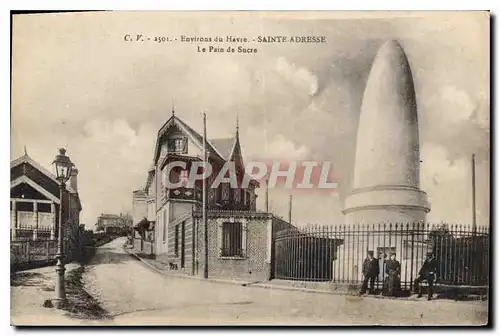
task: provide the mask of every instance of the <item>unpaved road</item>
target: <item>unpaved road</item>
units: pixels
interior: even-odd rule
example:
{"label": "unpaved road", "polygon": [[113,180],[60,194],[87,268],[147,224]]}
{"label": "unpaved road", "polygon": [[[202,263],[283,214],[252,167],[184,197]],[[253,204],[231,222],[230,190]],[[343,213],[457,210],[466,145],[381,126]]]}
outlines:
{"label": "unpaved road", "polygon": [[306,324],[333,325],[385,324],[402,325],[434,325],[438,324],[459,325],[475,325],[487,323],[487,302],[478,301],[458,302],[444,300],[426,301],[386,300],[367,297],[358,297],[312,293],[214,283],[193,279],[188,279],[165,276],[153,271],[126,253],[122,247],[124,239],[120,238],[100,247],[83,277],[86,290],[93,295],[112,316],[114,321],[108,323],[127,325],[217,324],[302,325]]}

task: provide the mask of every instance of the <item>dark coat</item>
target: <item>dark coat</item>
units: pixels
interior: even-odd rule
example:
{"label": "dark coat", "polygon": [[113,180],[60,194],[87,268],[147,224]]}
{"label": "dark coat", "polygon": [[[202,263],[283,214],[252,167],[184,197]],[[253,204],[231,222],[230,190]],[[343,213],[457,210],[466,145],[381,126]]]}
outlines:
{"label": "dark coat", "polygon": [[435,276],[437,272],[437,260],[434,258],[430,259],[426,259],[419,272],[419,276],[426,278],[430,277],[431,276]]}
{"label": "dark coat", "polygon": [[367,258],[367,259],[364,260],[363,265],[363,275],[366,277],[370,276],[371,277],[377,276],[379,273],[379,260],[375,258],[371,260]]}
{"label": "dark coat", "polygon": [[390,260],[386,261],[386,274],[389,275],[397,275],[399,276],[401,272],[401,266],[399,261],[395,260]]}

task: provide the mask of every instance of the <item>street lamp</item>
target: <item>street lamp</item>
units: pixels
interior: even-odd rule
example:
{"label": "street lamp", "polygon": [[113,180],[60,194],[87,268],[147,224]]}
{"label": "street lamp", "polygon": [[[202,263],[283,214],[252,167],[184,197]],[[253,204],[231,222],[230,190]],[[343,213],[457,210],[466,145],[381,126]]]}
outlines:
{"label": "street lamp", "polygon": [[55,291],[56,297],[54,300],[54,306],[59,309],[63,308],[66,301],[66,298],[64,284],[64,276],[65,270],[63,258],[63,230],[62,223],[63,195],[66,187],[66,183],[70,177],[72,168],[74,166],[69,157],[65,155],[66,151],[64,148],[60,148],[58,154],[53,162],[56,173],[56,179],[61,183],[59,184],[60,190],[59,220],[58,235],[58,241],[56,259],[57,262],[55,270],[57,274]]}

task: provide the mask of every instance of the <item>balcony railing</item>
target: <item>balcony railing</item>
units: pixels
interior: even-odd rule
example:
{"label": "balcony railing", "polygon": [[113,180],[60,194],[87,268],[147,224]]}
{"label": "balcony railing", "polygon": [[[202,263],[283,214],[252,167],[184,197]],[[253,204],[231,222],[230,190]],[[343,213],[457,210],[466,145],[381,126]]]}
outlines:
{"label": "balcony railing", "polygon": [[179,188],[173,189],[168,189],[166,190],[166,194],[168,199],[180,199],[198,201],[202,201],[202,190],[199,188],[190,188],[183,187]]}

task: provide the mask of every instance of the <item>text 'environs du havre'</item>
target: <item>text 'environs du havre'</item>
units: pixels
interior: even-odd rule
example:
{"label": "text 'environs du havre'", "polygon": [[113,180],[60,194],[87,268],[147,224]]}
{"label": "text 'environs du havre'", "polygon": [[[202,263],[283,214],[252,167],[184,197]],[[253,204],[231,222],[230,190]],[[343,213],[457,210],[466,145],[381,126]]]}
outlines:
{"label": "text 'environs du havre'", "polygon": [[203,37],[199,36],[189,36],[181,35],[180,39],[182,43],[183,42],[204,42],[208,43],[215,42],[240,43],[252,42],[263,43],[326,43],[326,36],[258,36],[254,38],[250,39],[246,37],[230,36]]}

